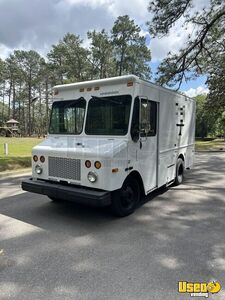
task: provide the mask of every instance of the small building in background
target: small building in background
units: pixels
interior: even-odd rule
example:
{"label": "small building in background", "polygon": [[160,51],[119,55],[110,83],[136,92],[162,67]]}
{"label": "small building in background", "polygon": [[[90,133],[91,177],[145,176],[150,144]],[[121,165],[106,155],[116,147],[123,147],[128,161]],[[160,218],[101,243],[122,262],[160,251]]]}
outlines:
{"label": "small building in background", "polygon": [[11,120],[7,121],[5,126],[1,127],[0,128],[0,134],[1,136],[10,137],[15,137],[16,135],[16,137],[20,136],[19,127],[19,122],[14,119],[9,119]]}
{"label": "small building in background", "polygon": [[18,126],[19,122],[14,119],[10,119],[10,120],[6,122],[7,127],[11,128],[15,130],[18,130]]}

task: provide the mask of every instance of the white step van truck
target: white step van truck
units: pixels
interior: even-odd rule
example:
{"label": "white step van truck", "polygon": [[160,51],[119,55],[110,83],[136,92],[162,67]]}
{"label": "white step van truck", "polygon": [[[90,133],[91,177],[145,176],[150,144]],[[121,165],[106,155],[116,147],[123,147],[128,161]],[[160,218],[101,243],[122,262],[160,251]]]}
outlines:
{"label": "white step van truck", "polygon": [[189,97],[138,78],[133,75],[124,76],[55,86],[53,90],[54,96],[48,134],[47,138],[32,149],[32,178],[22,182],[22,188],[27,191],[46,195],[53,200],[68,200],[98,206],[111,206],[116,215],[123,216],[131,214],[135,209],[142,195],[146,195],[159,187],[173,183],[178,184],[182,183],[184,171],[192,167],[194,155],[195,125],[195,101]]}

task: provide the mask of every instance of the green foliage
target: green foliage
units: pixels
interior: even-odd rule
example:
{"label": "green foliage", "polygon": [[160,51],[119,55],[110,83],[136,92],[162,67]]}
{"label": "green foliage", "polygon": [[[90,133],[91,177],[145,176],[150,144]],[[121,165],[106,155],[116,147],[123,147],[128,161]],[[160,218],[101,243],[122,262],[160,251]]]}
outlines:
{"label": "green foliage", "polygon": [[199,95],[195,97],[196,103],[196,137],[200,137],[203,138],[209,136],[224,136],[225,138],[225,111],[219,110],[212,110],[210,106],[209,107],[208,99],[207,95]]}
{"label": "green foliage", "polygon": [[207,138],[205,139],[197,139],[195,143],[195,150],[198,151],[216,151],[225,150],[225,140],[219,139]]}
{"label": "green foliage", "polygon": [[116,66],[117,71],[119,76],[123,74],[132,73],[141,77],[146,78],[150,78],[150,70],[148,64],[150,62],[151,58],[150,50],[147,47],[145,43],[145,38],[141,34],[141,28],[135,24],[133,20],[130,20],[129,15],[124,15],[126,16],[121,16],[116,20],[112,29],[112,43],[114,46]]}
{"label": "green foliage", "polygon": [[[6,138],[0,137],[0,172],[8,170],[13,170],[15,169],[31,167],[31,152],[33,147],[42,141],[41,139],[33,138]],[[4,153],[4,146],[3,148],[4,143],[8,143],[9,155],[6,156]]]}
{"label": "green foliage", "polygon": [[0,101],[0,126],[3,126],[5,123],[7,119],[8,111],[8,107],[7,105],[3,105],[2,101],[1,103]]}
{"label": "green foliage", "polygon": [[32,50],[28,51],[15,50],[5,61],[0,60],[0,125],[3,125],[7,119],[13,118],[20,122],[19,126],[22,135],[28,135],[35,134],[41,136],[47,132],[49,112],[50,93],[51,89],[54,85],[116,76],[131,73],[146,78],[150,78],[150,73],[149,62],[151,58],[150,52],[145,43],[145,37],[141,36],[141,29],[127,16],[122,16],[117,19],[112,29],[111,35],[104,30],[88,32],[87,35],[90,42],[90,48],[84,47],[83,42],[79,35],[71,33],[67,33],[57,44],[53,45],[45,60],[38,52]]}
{"label": "green foliage", "polygon": [[82,46],[82,42],[83,42],[78,35],[67,33],[64,37],[62,41],[60,43],[64,52],[64,56],[65,68],[67,72],[66,74],[67,78],[71,78],[72,81],[82,81],[88,79],[87,73],[88,63],[87,57],[89,52],[88,51],[88,50],[83,47]]}
{"label": "green foliage", "polygon": [[210,119],[210,115],[206,109],[206,95],[199,95],[195,97],[196,101],[196,136],[202,138],[207,137],[211,128]]}
{"label": "green foliage", "polygon": [[168,1],[154,0],[149,3],[149,5],[148,9],[153,15],[151,22],[148,22],[150,32],[152,35],[154,37],[159,35],[162,36],[169,33],[169,31],[175,22],[181,18],[185,13],[187,9],[191,6],[192,1],[188,0],[174,0]]}
{"label": "green foliage", "polygon": [[0,157],[0,172],[11,170],[15,170],[20,169],[27,168],[31,167],[31,157],[29,156],[25,157]]}
{"label": "green foliage", "polygon": [[[216,57],[209,70],[207,83],[208,83],[210,94],[209,92],[208,101],[209,106],[212,110],[216,110],[221,112],[222,113],[225,109],[225,91],[224,87],[225,77],[225,52],[223,54],[221,49],[221,52],[218,45],[217,54],[215,50],[214,57]],[[225,51],[225,46],[223,46],[224,48],[223,52],[224,51]]]}
{"label": "green foliage", "polygon": [[113,56],[112,58],[113,46],[111,41],[106,31],[103,29],[102,31],[98,32],[94,30],[95,31],[89,32],[87,34],[88,38],[91,42],[90,53],[91,68],[92,78],[104,78],[115,75],[115,66]]}
{"label": "green foliage", "polygon": [[78,35],[67,33],[57,45],[53,45],[51,50],[48,54],[49,66],[56,80],[59,84],[110,77],[131,73],[144,78],[150,78],[151,74],[149,64],[151,57],[150,51],[147,47],[145,37],[141,36],[141,28],[138,26],[127,15],[118,17],[111,31],[111,37],[104,29],[98,32],[97,30],[87,32],[87,36],[90,42],[90,48],[88,49],[83,46],[83,42]]}
{"label": "green foliage", "polygon": [[4,143],[8,143],[9,152],[9,156],[12,157],[32,156],[31,155],[31,151],[33,147],[42,141],[42,139],[34,138],[8,138],[0,137],[0,156],[3,157],[4,155],[4,146],[3,148]]}
{"label": "green foliage", "polygon": [[[208,6],[200,11],[190,9],[197,3],[193,0],[174,0],[170,1],[152,0],[149,5],[149,10],[153,15],[152,21],[148,23],[150,32],[155,36],[160,37],[169,33],[169,30],[179,21],[183,28],[183,34],[186,35],[187,40],[183,47],[177,54],[171,53],[163,60],[158,69],[158,82],[161,84],[167,84],[170,86],[174,86],[178,85],[178,89],[183,80],[187,80],[202,73],[207,74],[210,80],[210,88],[215,91],[209,96],[216,102],[218,99],[218,91],[215,87],[215,81],[225,72],[220,72],[225,67],[221,68],[221,55],[224,55],[224,51],[225,33],[224,29],[225,23],[225,2],[220,0],[211,0]],[[189,36],[185,30],[189,27],[193,27],[193,33]]]}

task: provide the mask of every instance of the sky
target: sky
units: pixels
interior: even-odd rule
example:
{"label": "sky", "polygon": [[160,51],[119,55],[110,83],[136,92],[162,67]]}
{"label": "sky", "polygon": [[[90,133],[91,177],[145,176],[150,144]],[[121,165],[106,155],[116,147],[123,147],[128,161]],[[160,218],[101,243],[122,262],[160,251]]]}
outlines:
{"label": "sky", "polygon": [[[149,0],[75,0],[0,0],[0,57],[4,59],[15,49],[33,49],[44,55],[50,50],[52,44],[56,43],[68,32],[79,34],[84,41],[84,45],[88,47],[86,32],[94,29],[99,30],[103,29],[110,30],[114,22],[118,16],[127,14],[142,28],[142,34],[146,36],[146,42],[151,51],[152,55],[151,68],[154,76],[159,64],[169,51],[175,53],[185,44],[185,36],[182,32],[179,22],[173,27],[168,36],[160,39],[158,38],[152,39],[148,32],[146,22],[150,20],[151,16],[147,9]],[[189,96],[193,97],[199,94],[208,92],[207,86],[205,85],[206,79],[205,75],[181,85],[181,91],[186,92]],[[194,0],[196,5],[194,9],[201,9],[208,0]],[[188,33],[193,32],[193,28],[188,28]]]}

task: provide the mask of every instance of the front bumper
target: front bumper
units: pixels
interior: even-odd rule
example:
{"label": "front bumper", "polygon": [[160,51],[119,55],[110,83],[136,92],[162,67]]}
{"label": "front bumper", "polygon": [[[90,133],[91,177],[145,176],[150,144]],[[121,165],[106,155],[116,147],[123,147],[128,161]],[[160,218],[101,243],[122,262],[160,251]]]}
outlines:
{"label": "front bumper", "polygon": [[33,180],[32,178],[22,181],[22,188],[23,190],[39,194],[42,194],[52,198],[55,198],[85,204],[102,207],[107,206],[111,204],[111,193],[107,191],[103,191],[70,185],[63,185],[59,183],[54,183],[47,181],[37,180]]}

